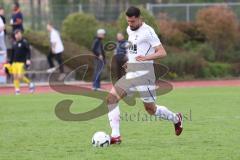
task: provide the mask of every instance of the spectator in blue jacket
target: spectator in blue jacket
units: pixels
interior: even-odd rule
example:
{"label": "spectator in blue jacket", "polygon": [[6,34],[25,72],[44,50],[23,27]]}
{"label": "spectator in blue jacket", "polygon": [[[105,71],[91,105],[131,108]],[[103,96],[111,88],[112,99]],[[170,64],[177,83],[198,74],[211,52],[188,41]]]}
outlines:
{"label": "spectator in blue jacket", "polygon": [[105,59],[105,55],[103,47],[102,41],[105,37],[106,31],[103,29],[98,29],[97,31],[97,35],[93,42],[92,49],[92,51],[95,57],[94,62],[94,66],[93,83],[93,90],[99,90],[101,87],[100,83],[101,79],[101,73],[104,67]]}
{"label": "spectator in blue jacket", "polygon": [[13,5],[13,10],[10,22],[11,26],[12,24],[12,28],[13,34],[16,30],[20,30],[22,32],[24,31],[23,22],[23,15],[21,11],[20,6],[18,2],[15,2]]}

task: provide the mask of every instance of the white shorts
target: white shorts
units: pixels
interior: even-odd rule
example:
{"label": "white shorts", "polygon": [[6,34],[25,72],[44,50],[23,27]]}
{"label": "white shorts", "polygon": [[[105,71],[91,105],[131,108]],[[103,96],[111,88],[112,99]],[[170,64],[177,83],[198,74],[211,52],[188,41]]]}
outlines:
{"label": "white shorts", "polygon": [[116,82],[115,87],[117,87],[123,89],[127,94],[127,96],[138,95],[135,97],[140,97],[143,102],[148,103],[154,103],[156,100],[156,88],[155,81],[156,81],[154,69],[153,70],[152,64],[149,68],[145,66],[144,70],[139,71],[135,72],[129,72],[119,80]]}

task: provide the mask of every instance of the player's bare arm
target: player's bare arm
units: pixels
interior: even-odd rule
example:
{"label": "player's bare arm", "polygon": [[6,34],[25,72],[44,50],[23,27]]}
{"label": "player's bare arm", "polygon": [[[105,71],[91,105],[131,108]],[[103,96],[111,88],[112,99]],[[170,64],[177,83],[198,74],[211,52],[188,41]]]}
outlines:
{"label": "player's bare arm", "polygon": [[136,58],[137,61],[147,61],[154,60],[162,58],[164,58],[167,54],[163,46],[162,45],[158,45],[160,46],[155,47],[155,52],[156,53],[145,56],[141,56],[141,55],[137,57]]}

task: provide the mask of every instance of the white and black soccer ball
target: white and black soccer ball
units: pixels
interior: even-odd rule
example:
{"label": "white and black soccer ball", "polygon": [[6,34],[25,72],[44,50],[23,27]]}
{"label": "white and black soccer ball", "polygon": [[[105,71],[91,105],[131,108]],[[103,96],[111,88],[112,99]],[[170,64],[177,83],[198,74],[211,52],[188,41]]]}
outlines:
{"label": "white and black soccer ball", "polygon": [[95,147],[108,147],[110,144],[110,136],[104,132],[97,132],[93,135],[92,140],[92,145]]}

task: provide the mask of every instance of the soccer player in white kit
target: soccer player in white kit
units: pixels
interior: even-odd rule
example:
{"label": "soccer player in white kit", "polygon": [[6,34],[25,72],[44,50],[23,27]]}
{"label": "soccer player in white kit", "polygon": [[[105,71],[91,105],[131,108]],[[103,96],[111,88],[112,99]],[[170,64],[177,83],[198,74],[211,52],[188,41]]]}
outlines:
{"label": "soccer player in white kit", "polygon": [[183,128],[182,123],[183,125],[182,114],[180,113],[174,113],[165,107],[164,106],[160,106],[155,103],[156,99],[156,92],[152,89],[156,82],[153,64],[153,61],[156,59],[162,58],[166,56],[166,52],[161,43],[153,28],[148,25],[142,21],[140,17],[141,15],[140,9],[136,7],[130,7],[126,12],[126,17],[128,24],[127,32],[129,37],[128,39],[130,46],[128,49],[127,74],[123,77],[115,84],[107,98],[107,102],[109,110],[108,116],[111,128],[112,128],[111,139],[111,144],[121,144],[120,125],[120,112],[118,102],[125,97],[129,95],[134,91],[138,91],[143,102],[145,109],[150,115],[154,115],[162,119],[168,120],[173,122],[175,130],[175,133],[178,137],[182,132]]}

